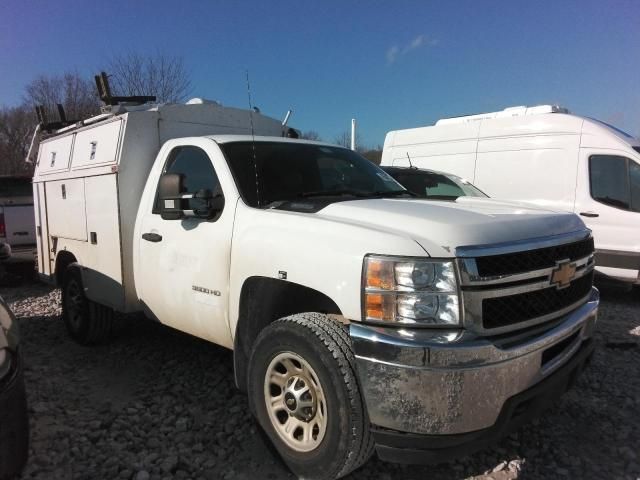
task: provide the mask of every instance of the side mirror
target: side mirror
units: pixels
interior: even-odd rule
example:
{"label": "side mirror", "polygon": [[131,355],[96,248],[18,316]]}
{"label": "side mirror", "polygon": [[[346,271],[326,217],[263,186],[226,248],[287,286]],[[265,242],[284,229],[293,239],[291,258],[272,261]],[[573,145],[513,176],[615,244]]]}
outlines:
{"label": "side mirror", "polygon": [[224,206],[224,198],[222,194],[218,194],[214,195],[210,189],[201,189],[192,196],[193,201],[191,206],[192,210],[192,215],[201,218],[211,219],[215,217],[217,213],[223,210]]}
{"label": "side mirror", "polygon": [[222,194],[213,195],[212,191],[208,189],[202,189],[192,194],[184,193],[185,189],[185,176],[182,174],[163,174],[160,178],[158,190],[159,208],[162,219],[167,220],[177,220],[186,217],[194,217],[208,219],[214,218],[224,207],[224,198]]}
{"label": "side mirror", "polygon": [[158,191],[160,213],[163,220],[177,220],[183,218],[184,214],[182,207],[182,198],[184,187],[184,175],[167,173],[160,176]]}
{"label": "side mirror", "polygon": [[210,210],[210,218],[212,218],[224,209],[224,205],[225,203],[223,194],[218,194],[209,201]]}

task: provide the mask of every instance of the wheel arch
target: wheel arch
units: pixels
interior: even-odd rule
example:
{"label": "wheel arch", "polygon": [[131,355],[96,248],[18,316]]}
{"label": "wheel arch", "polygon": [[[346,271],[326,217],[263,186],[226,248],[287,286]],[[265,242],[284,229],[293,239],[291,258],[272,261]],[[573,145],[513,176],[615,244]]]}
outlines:
{"label": "wheel arch", "polygon": [[62,286],[65,274],[68,268],[73,264],[78,262],[77,258],[73,253],[66,250],[63,250],[58,253],[56,257],[54,274],[55,280],[56,285],[60,287]]}
{"label": "wheel arch", "polygon": [[240,390],[247,391],[247,369],[252,346],[259,333],[267,326],[280,318],[299,313],[314,312],[341,316],[342,312],[336,303],[324,293],[303,285],[283,280],[266,277],[254,276],[246,279],[241,289],[238,320],[234,334],[234,368],[236,384]]}

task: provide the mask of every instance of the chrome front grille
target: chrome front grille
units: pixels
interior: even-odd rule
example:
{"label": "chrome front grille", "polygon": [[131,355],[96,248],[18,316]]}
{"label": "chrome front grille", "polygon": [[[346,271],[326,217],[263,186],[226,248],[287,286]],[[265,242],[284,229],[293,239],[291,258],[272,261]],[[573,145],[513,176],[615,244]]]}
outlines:
{"label": "chrome front grille", "polygon": [[543,289],[512,295],[484,299],[482,303],[482,324],[485,329],[494,329],[546,316],[572,307],[589,295],[593,282],[593,271],[573,281],[567,288],[559,289],[555,286]]}
{"label": "chrome front grille", "polygon": [[[592,287],[595,262],[593,240],[589,231],[520,244],[514,248],[513,244],[482,247],[461,248],[456,250],[461,281],[463,313],[465,327],[482,335],[494,335],[528,327],[552,320],[571,311],[587,301]],[[522,271],[525,266],[530,269]]]}
{"label": "chrome front grille", "polygon": [[555,267],[557,261],[561,259],[566,259],[573,261],[586,257],[594,252],[594,245],[593,238],[591,237],[579,241],[561,245],[558,245],[526,251],[476,258],[476,265],[479,277],[491,277],[507,275],[533,271],[545,268]]}

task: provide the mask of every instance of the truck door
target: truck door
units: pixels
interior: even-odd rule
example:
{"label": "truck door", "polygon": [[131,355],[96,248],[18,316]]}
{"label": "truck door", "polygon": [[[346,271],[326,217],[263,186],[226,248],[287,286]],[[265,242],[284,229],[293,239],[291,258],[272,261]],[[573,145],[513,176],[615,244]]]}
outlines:
{"label": "truck door", "polygon": [[[229,270],[231,241],[235,202],[227,204],[215,218],[209,220],[191,217],[175,220],[165,220],[160,217],[156,184],[152,197],[146,189],[144,198],[148,202],[140,207],[139,227],[135,232],[141,237],[135,240],[139,246],[136,277],[136,288],[147,310],[164,324],[227,347],[232,348],[232,340],[227,321]],[[193,145],[176,146],[168,154],[161,173],[177,173],[185,175],[186,193],[194,193],[201,189],[209,189],[215,194],[224,194],[214,165],[226,162],[213,142],[207,141],[210,145],[197,146]]]}
{"label": "truck door", "polygon": [[578,172],[575,211],[593,232],[596,250],[596,264],[602,273],[618,278],[633,281],[637,280],[640,267],[640,200],[640,164],[624,153],[616,150],[588,149],[581,149]]}

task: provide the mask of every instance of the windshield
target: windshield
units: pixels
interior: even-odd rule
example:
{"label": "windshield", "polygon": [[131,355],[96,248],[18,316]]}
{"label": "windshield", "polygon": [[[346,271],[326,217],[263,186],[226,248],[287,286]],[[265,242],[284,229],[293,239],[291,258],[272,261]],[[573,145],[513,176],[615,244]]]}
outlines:
{"label": "windshield", "polygon": [[33,194],[32,184],[30,178],[16,177],[0,177],[0,196],[5,197],[31,197]]}
{"label": "windshield", "polygon": [[438,173],[424,170],[405,168],[388,168],[387,172],[406,188],[413,193],[422,198],[441,200],[440,199],[448,200],[457,198],[462,196],[481,197],[488,197],[482,191],[467,181],[454,175]]}
{"label": "windshield", "polygon": [[374,198],[410,195],[406,190],[385,172],[355,152],[339,147],[287,142],[233,142],[220,145],[225,155],[243,199],[249,206],[261,208],[287,208],[286,203],[294,201],[308,204],[322,202],[326,204],[342,200],[352,200],[358,198]]}

